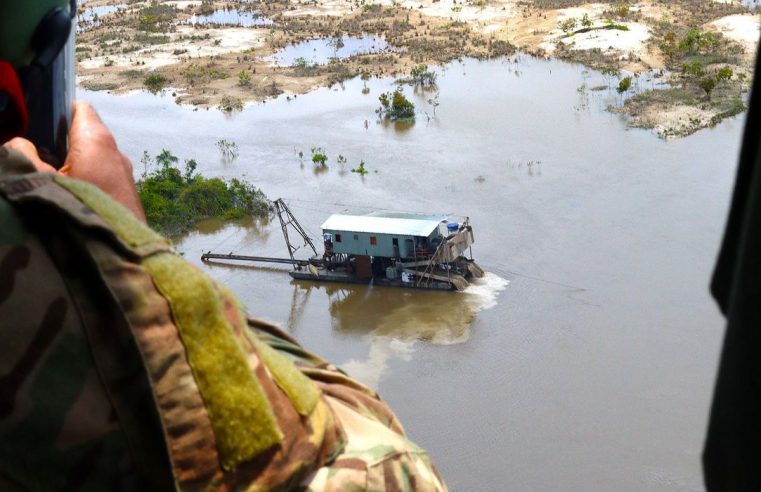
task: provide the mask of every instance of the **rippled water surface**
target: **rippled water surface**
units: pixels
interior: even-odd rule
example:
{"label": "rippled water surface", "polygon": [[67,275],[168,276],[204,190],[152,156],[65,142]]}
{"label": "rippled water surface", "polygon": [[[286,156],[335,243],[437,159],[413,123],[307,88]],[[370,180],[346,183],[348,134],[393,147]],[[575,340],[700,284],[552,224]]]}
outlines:
{"label": "rippled water surface", "polygon": [[[413,439],[428,449],[453,490],[700,490],[700,454],[724,322],[706,291],[726,215],[743,118],[738,118],[679,141],[662,141],[648,131],[627,129],[621,117],[603,110],[609,104],[621,104],[614,90],[585,90],[607,82],[579,66],[524,58],[518,62],[468,60],[450,65],[438,78],[438,93],[405,91],[419,109],[416,124],[405,127],[376,123],[377,96],[394,88],[392,80],[368,80],[368,95],[359,79],[301,96],[254,105],[231,117],[216,111],[196,111],[143,93],[119,98],[102,93],[87,93],[136,165],[144,149],[155,155],[167,147],[183,159],[194,157],[205,174],[250,179],[272,198],[284,197],[303,226],[317,238],[319,226],[329,214],[350,207],[469,215],[475,231],[474,258],[489,274],[462,294],[292,281],[281,265],[262,268],[200,263],[202,251],[287,257],[277,221],[231,224],[210,221],[176,242],[185,257],[234,290],[255,315],[277,322],[305,344],[375,386],[397,411]],[[231,163],[221,160],[214,143],[222,138],[237,142],[241,155]],[[318,173],[310,161],[310,148],[322,147],[329,156],[328,169]],[[349,171],[362,160],[370,172],[363,177]]]}
{"label": "rippled water surface", "polygon": [[77,29],[82,31],[96,27],[100,25],[100,18],[118,12],[118,11],[127,9],[128,5],[124,3],[120,3],[118,4],[93,7],[89,7],[77,15]]}

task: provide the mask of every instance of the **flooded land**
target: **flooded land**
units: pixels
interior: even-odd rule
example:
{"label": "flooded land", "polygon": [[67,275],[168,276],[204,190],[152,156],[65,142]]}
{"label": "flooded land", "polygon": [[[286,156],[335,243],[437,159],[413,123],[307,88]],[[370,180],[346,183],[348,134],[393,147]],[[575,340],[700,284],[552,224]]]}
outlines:
{"label": "flooded land", "polygon": [[[575,61],[607,74],[605,85],[620,94],[621,103],[607,109],[625,114],[630,126],[652,129],[663,138],[682,137],[744,111],[761,19],[754,0],[653,0],[586,3],[572,0],[347,0],[249,1],[237,0],[133,1],[89,0],[80,5],[77,56],[82,87],[120,92],[142,88],[168,91],[178,104],[237,112],[248,102],[261,101],[284,94],[293,96],[358,77],[407,77],[417,67],[439,67],[463,57],[494,59],[519,53]],[[655,87],[632,84],[640,76],[660,81]]]}
{"label": "flooded land", "polygon": [[[261,31],[264,39],[250,55],[214,53],[215,68],[234,64],[234,56],[250,56],[253,87],[244,89],[224,78],[205,81],[201,90],[183,82],[178,73],[191,62],[150,67],[173,78],[171,90],[129,92],[143,82],[103,91],[82,90],[79,95],[93,102],[135,165],[136,178],[150,170],[140,157],[170,149],[180,160],[195,159],[203,175],[244,179],[261,188],[272,199],[282,197],[310,235],[320,237],[320,225],[332,213],[354,208],[468,215],[475,231],[474,257],[488,274],[463,292],[435,292],[291,280],[286,265],[257,267],[200,262],[203,251],[282,257],[288,255],[277,220],[207,220],[174,242],[189,261],[234,290],[253,315],[278,323],[301,342],[380,391],[395,409],[411,437],[429,451],[452,490],[702,490],[700,458],[724,323],[707,290],[728,207],[743,122],[742,114],[683,138],[662,140],[651,130],[632,128],[625,95],[616,91],[619,79],[585,64],[531,56],[522,51],[502,57],[465,56],[436,65],[435,87],[404,83],[401,88],[415,107],[415,123],[382,120],[377,115],[378,95],[395,90],[411,54],[387,36],[342,30],[342,49],[357,50],[359,57],[393,57],[390,66],[375,65],[378,76],[346,78],[327,88],[323,44],[298,45],[315,33],[275,31],[275,50],[267,47],[268,28],[234,27]],[[509,29],[502,31],[503,17],[518,9],[508,26],[528,22],[538,7],[486,3],[483,7],[463,3],[458,15],[492,12],[506,43],[532,46]],[[324,20],[328,9],[364,10],[351,4],[312,2],[301,4],[251,4],[278,26],[293,12]],[[255,102],[265,73],[286,93],[229,112],[216,110],[214,99],[231,93]],[[644,68],[630,80],[638,94],[672,87]],[[410,23],[453,22],[434,15],[443,2],[414,4]],[[103,71],[105,80],[121,70],[145,70],[154,58],[145,55],[146,67],[107,69],[80,67],[85,88]],[[321,72],[297,78],[292,62],[301,59]],[[237,144],[236,158],[224,158],[216,144],[221,139]],[[314,148],[328,156],[324,166],[312,162]],[[175,2],[180,12],[199,2]],[[211,32],[206,57],[217,49]],[[548,34],[557,24],[548,12]],[[667,3],[654,3],[651,7],[670,11]]]}

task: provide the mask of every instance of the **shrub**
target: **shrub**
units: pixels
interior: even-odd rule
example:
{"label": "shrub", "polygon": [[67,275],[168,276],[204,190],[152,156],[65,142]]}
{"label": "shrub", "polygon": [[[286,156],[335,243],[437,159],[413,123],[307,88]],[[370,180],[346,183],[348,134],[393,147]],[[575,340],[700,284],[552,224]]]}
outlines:
{"label": "shrub", "polygon": [[365,168],[365,164],[364,161],[360,161],[360,163],[358,167],[354,168],[351,169],[351,172],[359,174],[363,176],[367,174],[368,174],[369,171]]}
{"label": "shrub", "polygon": [[734,74],[732,69],[729,67],[725,66],[718,70],[716,74],[716,77],[718,81],[730,80]]}
{"label": "shrub", "polygon": [[578,20],[572,17],[567,19],[559,24],[560,29],[567,33],[569,33],[573,31],[576,28]]}
{"label": "shrub", "polygon": [[321,166],[325,166],[328,158],[324,150],[320,147],[313,147],[311,150],[312,154],[311,158],[312,162]]}
{"label": "shrub", "polygon": [[[178,158],[165,149],[153,159],[154,170],[137,182],[137,189],[150,226],[164,233],[175,234],[191,229],[197,222],[206,218],[216,217],[232,219],[248,216],[262,217],[268,215],[269,205],[266,196],[258,189],[249,183],[236,179],[228,181],[218,178],[207,178],[195,173],[197,162],[191,159],[186,161],[184,174],[176,165]],[[145,152],[143,162],[148,166],[150,158]]]}
{"label": "shrub", "polygon": [[415,115],[415,105],[405,97],[400,88],[395,91],[381,94],[379,98],[381,105],[376,111],[380,116],[393,121],[407,119],[414,119]]}
{"label": "shrub", "polygon": [[682,64],[682,69],[685,74],[695,76],[701,76],[705,73],[703,68],[703,64],[699,61],[693,61]]}
{"label": "shrub", "polygon": [[163,88],[167,84],[168,80],[163,74],[157,73],[151,73],[146,76],[144,80],[144,86],[151,92],[155,94]]}
{"label": "shrub", "polygon": [[698,86],[705,92],[707,97],[710,99],[710,94],[715,88],[718,82],[716,76],[708,76],[701,78],[698,82]]}
{"label": "shrub", "polygon": [[238,74],[238,85],[242,87],[249,87],[251,84],[251,76],[248,71],[244,70],[241,70]]}
{"label": "shrub", "polygon": [[244,106],[243,107],[243,103],[240,99],[230,96],[224,96],[220,102],[218,108],[224,112],[230,113],[234,111],[242,111]]}
{"label": "shrub", "polygon": [[427,65],[421,64],[412,68],[410,75],[412,83],[415,85],[423,86],[423,87],[435,85],[436,78],[437,76],[436,72],[429,71]]}
{"label": "shrub", "polygon": [[620,80],[617,89],[616,89],[619,94],[622,94],[630,90],[632,83],[632,78],[631,76],[627,76]]}

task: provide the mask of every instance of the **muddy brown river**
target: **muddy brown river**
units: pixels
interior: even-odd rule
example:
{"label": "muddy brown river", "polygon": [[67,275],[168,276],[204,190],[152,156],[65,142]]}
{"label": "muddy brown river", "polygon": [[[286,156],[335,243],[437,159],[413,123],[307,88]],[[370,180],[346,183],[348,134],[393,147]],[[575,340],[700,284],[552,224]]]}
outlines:
{"label": "muddy brown river", "polygon": [[[603,109],[621,102],[615,91],[588,89],[607,83],[597,74],[577,65],[523,58],[516,62],[463,60],[439,71],[437,116],[433,117],[432,95],[404,89],[418,107],[417,123],[408,127],[379,124],[374,113],[379,93],[393,88],[392,80],[370,80],[368,95],[359,79],[293,98],[252,105],[235,115],[176,106],[171,96],[88,94],[141,174],[142,150],[155,154],[167,147],[182,159],[195,158],[205,176],[245,177],[273,198],[283,197],[304,227],[316,238],[321,224],[332,212],[357,207],[470,216],[476,239],[472,255],[489,274],[462,294],[292,281],[285,266],[256,267],[201,264],[203,251],[269,256],[288,256],[277,222],[235,224],[210,221],[176,242],[186,258],[235,291],[252,314],[279,323],[304,344],[379,390],[400,416],[412,438],[428,450],[453,490],[702,490],[700,456],[724,324],[707,290],[728,207],[743,121],[742,115],[682,140],[662,141],[648,131],[628,129],[622,118]],[[241,154],[232,163],[222,160],[214,142],[222,138],[236,142]],[[314,169],[310,148],[322,147],[329,157],[327,170]],[[350,171],[363,160],[370,173],[363,177]]]}

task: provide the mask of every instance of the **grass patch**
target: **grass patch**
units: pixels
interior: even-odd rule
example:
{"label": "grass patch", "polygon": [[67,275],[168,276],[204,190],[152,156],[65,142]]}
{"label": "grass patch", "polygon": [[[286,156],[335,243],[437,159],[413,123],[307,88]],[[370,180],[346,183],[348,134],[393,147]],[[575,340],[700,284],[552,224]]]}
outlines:
{"label": "grass patch", "polygon": [[152,32],[167,32],[172,26],[177,15],[177,8],[172,5],[153,2],[148,6],[140,9],[137,18],[137,24],[136,28],[141,31]]}
{"label": "grass patch", "polygon": [[146,76],[143,83],[146,88],[151,92],[155,94],[163,88],[168,82],[167,77],[162,74],[158,73],[151,73]]}
{"label": "grass patch", "polygon": [[227,113],[231,113],[235,111],[242,111],[244,106],[243,101],[238,98],[230,96],[224,96],[221,101],[218,107],[222,111]]}
{"label": "grass patch", "polygon": [[138,43],[142,45],[150,45],[165,44],[169,42],[170,40],[169,36],[165,35],[155,34],[142,33],[138,33],[133,36],[132,41]]}
{"label": "grass patch", "polygon": [[129,69],[124,71],[120,72],[120,75],[128,79],[133,79],[131,80],[137,79],[143,77],[144,73],[142,70],[133,69]]}

